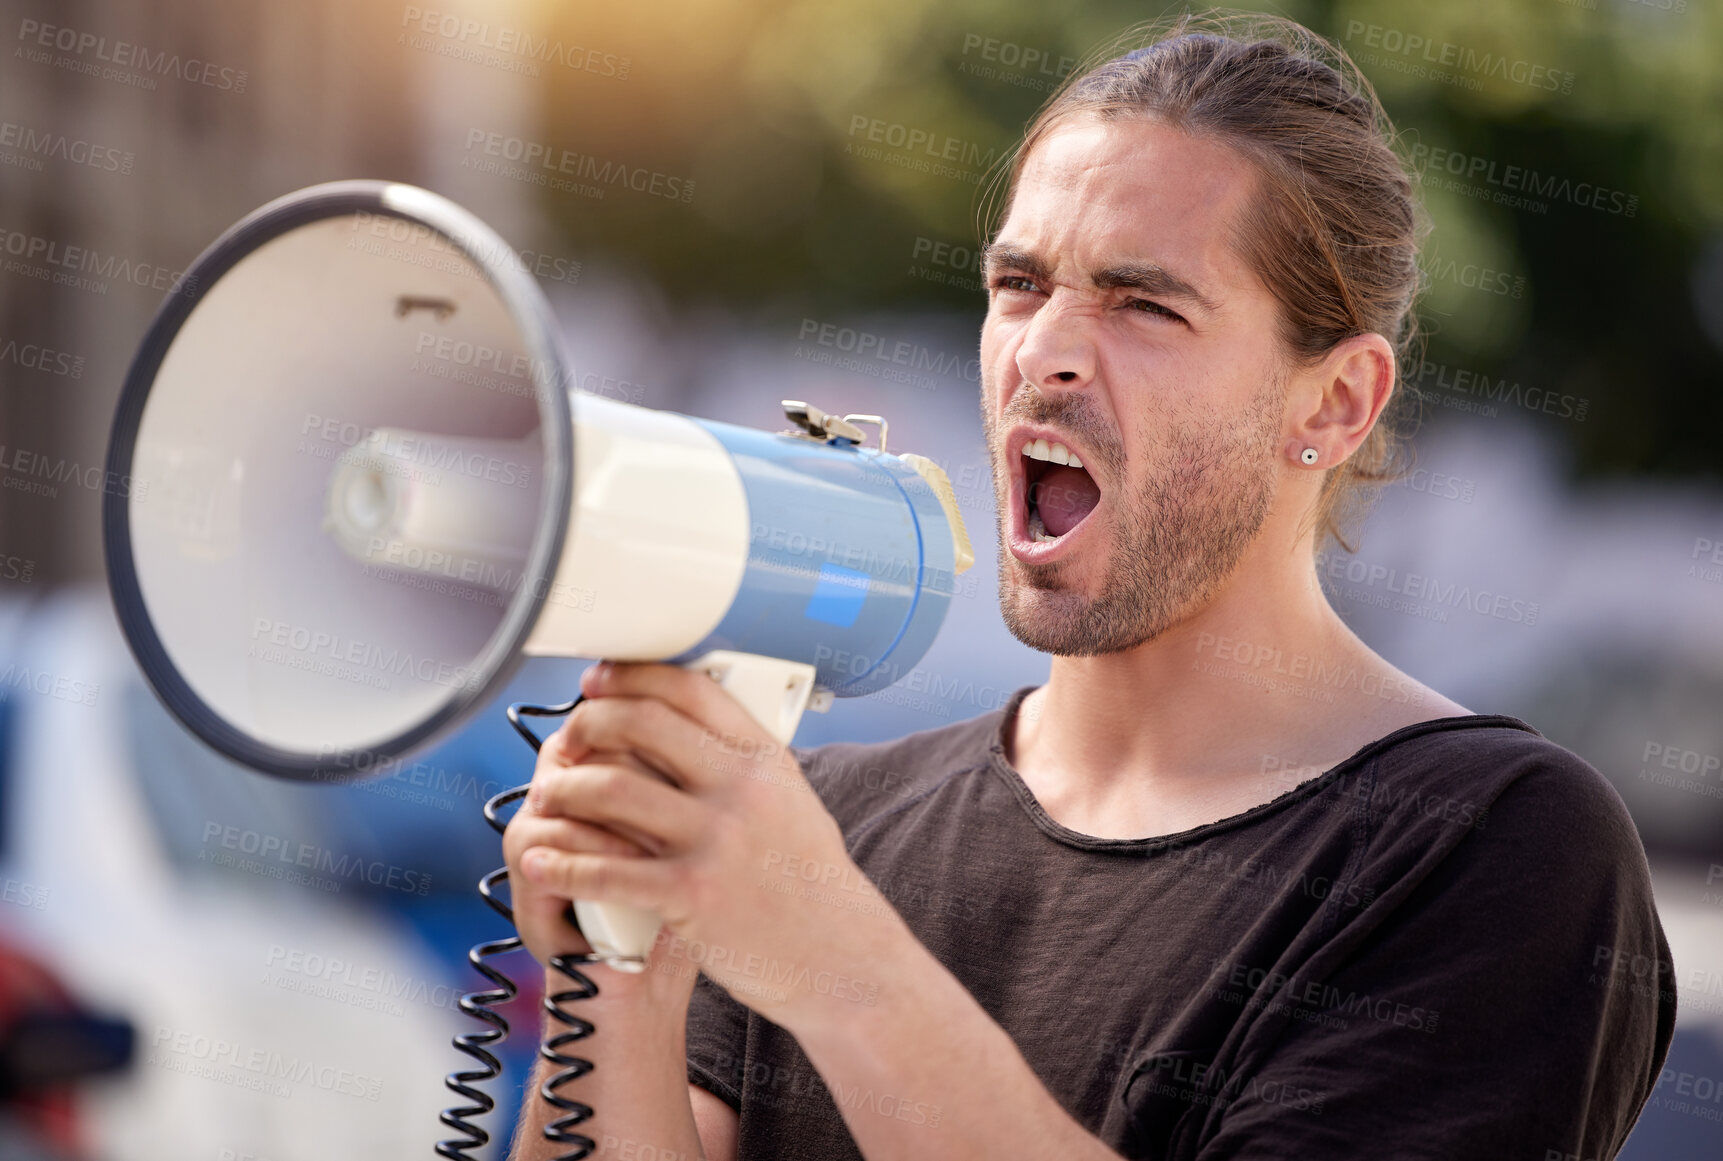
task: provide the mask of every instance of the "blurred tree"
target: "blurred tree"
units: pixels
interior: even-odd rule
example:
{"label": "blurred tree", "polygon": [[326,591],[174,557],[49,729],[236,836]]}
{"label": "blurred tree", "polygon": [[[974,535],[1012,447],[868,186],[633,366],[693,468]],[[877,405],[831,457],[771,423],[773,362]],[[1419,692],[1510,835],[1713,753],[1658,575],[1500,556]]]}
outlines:
{"label": "blurred tree", "polygon": [[[855,0],[691,0],[681,6],[558,7],[551,35],[631,60],[623,83],[578,69],[555,69],[543,86],[547,146],[585,157],[588,193],[546,192],[549,211],[578,251],[632,266],[679,304],[711,302],[762,320],[860,310],[984,311],[973,262],[984,181],[1064,72],[1150,12],[1121,0]],[[1458,373],[1523,385],[1516,407],[1532,415],[1546,393],[1586,400],[1583,419],[1559,424],[1584,472],[1723,476],[1723,355],[1700,326],[1694,305],[1700,258],[1723,228],[1723,6],[1716,0],[1311,0],[1282,10],[1345,47],[1379,90],[1422,186],[1433,227],[1425,251],[1431,384]],[[592,179],[627,169],[694,183],[689,202]]]}

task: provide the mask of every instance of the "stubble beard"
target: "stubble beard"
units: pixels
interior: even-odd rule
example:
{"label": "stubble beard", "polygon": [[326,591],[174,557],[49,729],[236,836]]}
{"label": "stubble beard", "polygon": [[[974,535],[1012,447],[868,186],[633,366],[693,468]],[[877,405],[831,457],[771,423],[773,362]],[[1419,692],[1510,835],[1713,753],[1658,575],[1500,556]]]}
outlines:
{"label": "stubble beard", "polygon": [[1230,427],[1220,415],[1186,413],[1163,430],[1160,440],[1145,440],[1147,472],[1128,495],[1104,494],[1102,502],[1109,527],[1100,530],[1112,540],[1096,595],[1086,595],[1067,580],[1070,561],[1031,565],[1017,560],[1008,549],[1009,474],[1003,474],[998,431],[1020,421],[1044,423],[1077,433],[1088,444],[1112,489],[1126,476],[1121,443],[1082,396],[1066,395],[1049,400],[1024,387],[997,422],[988,413],[990,393],[983,391],[983,420],[996,484],[1000,597],[1003,620],[1014,637],[1035,650],[1063,656],[1091,656],[1128,650],[1155,638],[1207,603],[1231,574],[1261,528],[1275,496],[1275,468],[1272,451],[1277,439],[1285,383],[1272,376],[1250,404],[1244,423]]}

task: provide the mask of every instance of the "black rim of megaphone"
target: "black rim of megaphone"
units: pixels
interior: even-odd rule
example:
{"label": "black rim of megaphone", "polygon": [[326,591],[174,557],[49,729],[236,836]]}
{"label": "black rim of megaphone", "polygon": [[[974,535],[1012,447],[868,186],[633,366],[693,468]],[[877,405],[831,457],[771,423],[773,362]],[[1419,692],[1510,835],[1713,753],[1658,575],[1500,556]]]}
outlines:
{"label": "black rim of megaphone", "polygon": [[[110,479],[129,479],[141,417],[160,365],[188,317],[213,285],[243,259],[274,238],[315,221],[357,212],[368,212],[425,225],[446,238],[478,267],[520,325],[532,362],[545,456],[544,483],[539,520],[525,576],[549,578],[562,555],[572,495],[572,420],[566,373],[547,302],[511,247],[477,217],[437,194],[397,183],[361,180],[329,183],[296,191],[261,207],[228,229],[193,262],[156,314],[127,373],[118,404],[106,466]],[[185,683],[156,633],[141,592],[132,550],[128,498],[109,488],[103,496],[103,537],[111,593],[125,638],[152,688],[176,718],[216,750],[261,772],[303,781],[347,781],[387,771],[398,757],[441,734],[500,691],[520,663],[522,649],[542,609],[547,585],[522,583],[515,592],[501,628],[471,666],[479,680],[462,684],[438,710],[398,736],[354,750],[319,752],[285,750],[259,742],[221,717]]]}

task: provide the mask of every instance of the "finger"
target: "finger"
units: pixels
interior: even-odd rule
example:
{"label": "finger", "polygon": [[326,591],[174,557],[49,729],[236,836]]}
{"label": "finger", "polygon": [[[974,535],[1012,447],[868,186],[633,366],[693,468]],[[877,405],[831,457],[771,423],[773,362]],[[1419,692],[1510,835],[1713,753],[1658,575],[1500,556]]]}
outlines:
{"label": "finger", "polygon": [[568,720],[570,747],[605,752],[626,751],[676,784],[694,792],[713,783],[712,772],[701,764],[716,752],[704,730],[672,705],[653,697],[607,695],[586,700]]}
{"label": "finger", "polygon": [[703,831],[707,810],[689,795],[662,780],[630,766],[612,763],[582,764],[547,771],[542,781],[535,778],[536,803],[535,814],[568,817],[611,828],[626,827],[656,839],[673,849],[687,849]]}
{"label": "finger", "polygon": [[[579,833],[568,843],[551,841],[545,845],[560,845],[568,849],[602,854],[658,856],[664,853],[666,845],[663,841],[628,824],[616,822],[605,825],[559,815],[546,816],[522,809],[510,823],[504,837],[505,856],[536,844],[528,839],[547,833],[553,836],[567,832],[558,831],[542,832],[531,828],[538,820],[556,827],[562,825],[579,828]],[[517,836],[513,828],[520,819],[522,828]]]}
{"label": "finger", "polygon": [[[675,783],[668,751],[657,752],[614,743],[621,735],[613,729],[604,734],[594,734],[591,729],[596,711],[585,707],[598,705],[595,697],[582,702],[541,745],[538,762],[561,766],[613,761],[632,766]],[[644,732],[648,737],[652,732],[648,727]]]}
{"label": "finger", "polygon": [[574,852],[630,857],[644,857],[657,853],[619,833],[585,821],[561,817],[542,817],[521,812],[511,819],[505,831],[504,840],[505,857],[535,846],[552,846]]}
{"label": "finger", "polygon": [[665,917],[682,914],[676,870],[664,860],[619,857],[569,852],[550,847],[535,847],[522,854],[522,872],[536,887],[561,897],[586,901],[623,903],[654,911]]}
{"label": "finger", "polygon": [[654,778],[667,781],[664,773],[635,753],[628,750],[607,750],[585,746],[575,741],[571,747],[577,756],[565,759],[566,750],[559,748],[552,752],[548,745],[535,765],[533,786],[524,802],[523,809],[536,810],[538,801],[537,787],[541,779],[551,777],[555,771],[575,765],[588,764],[609,764],[629,767]]}
{"label": "finger", "polygon": [[[683,713],[680,707],[657,697],[618,694],[600,696],[582,704],[569,722],[572,745],[606,751],[629,750],[682,787],[697,794],[729,783],[737,760],[781,758],[785,748],[771,738],[736,705],[736,713],[747,721],[742,733],[716,734]],[[708,678],[698,677],[722,697],[729,697]]]}
{"label": "finger", "polygon": [[757,733],[762,737],[768,737],[764,727],[724,688],[704,672],[662,663],[609,661],[592,667],[582,674],[582,691],[593,697],[620,696],[656,698],[677,709],[703,731],[721,735],[744,736]]}
{"label": "finger", "polygon": [[[555,776],[557,771],[576,764],[611,764],[629,767],[655,780],[667,781],[662,774],[633,754],[625,751],[605,751],[593,750],[588,752],[577,762],[564,762],[559,759],[559,752],[552,752],[550,756],[541,758],[522,809],[515,817],[525,814],[544,814],[543,800],[546,781]],[[609,826],[596,829],[615,833],[634,843],[646,852],[655,855],[662,853],[665,843],[631,825],[613,821]]]}

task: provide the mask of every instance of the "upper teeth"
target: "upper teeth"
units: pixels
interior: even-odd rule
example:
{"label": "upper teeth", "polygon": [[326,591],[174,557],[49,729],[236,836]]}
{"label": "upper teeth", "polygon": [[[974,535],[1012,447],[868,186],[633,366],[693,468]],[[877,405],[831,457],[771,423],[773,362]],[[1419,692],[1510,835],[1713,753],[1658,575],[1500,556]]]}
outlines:
{"label": "upper teeth", "polygon": [[1063,444],[1038,438],[1023,445],[1023,455],[1040,460],[1049,460],[1056,463],[1077,467],[1083,466],[1080,459]]}

